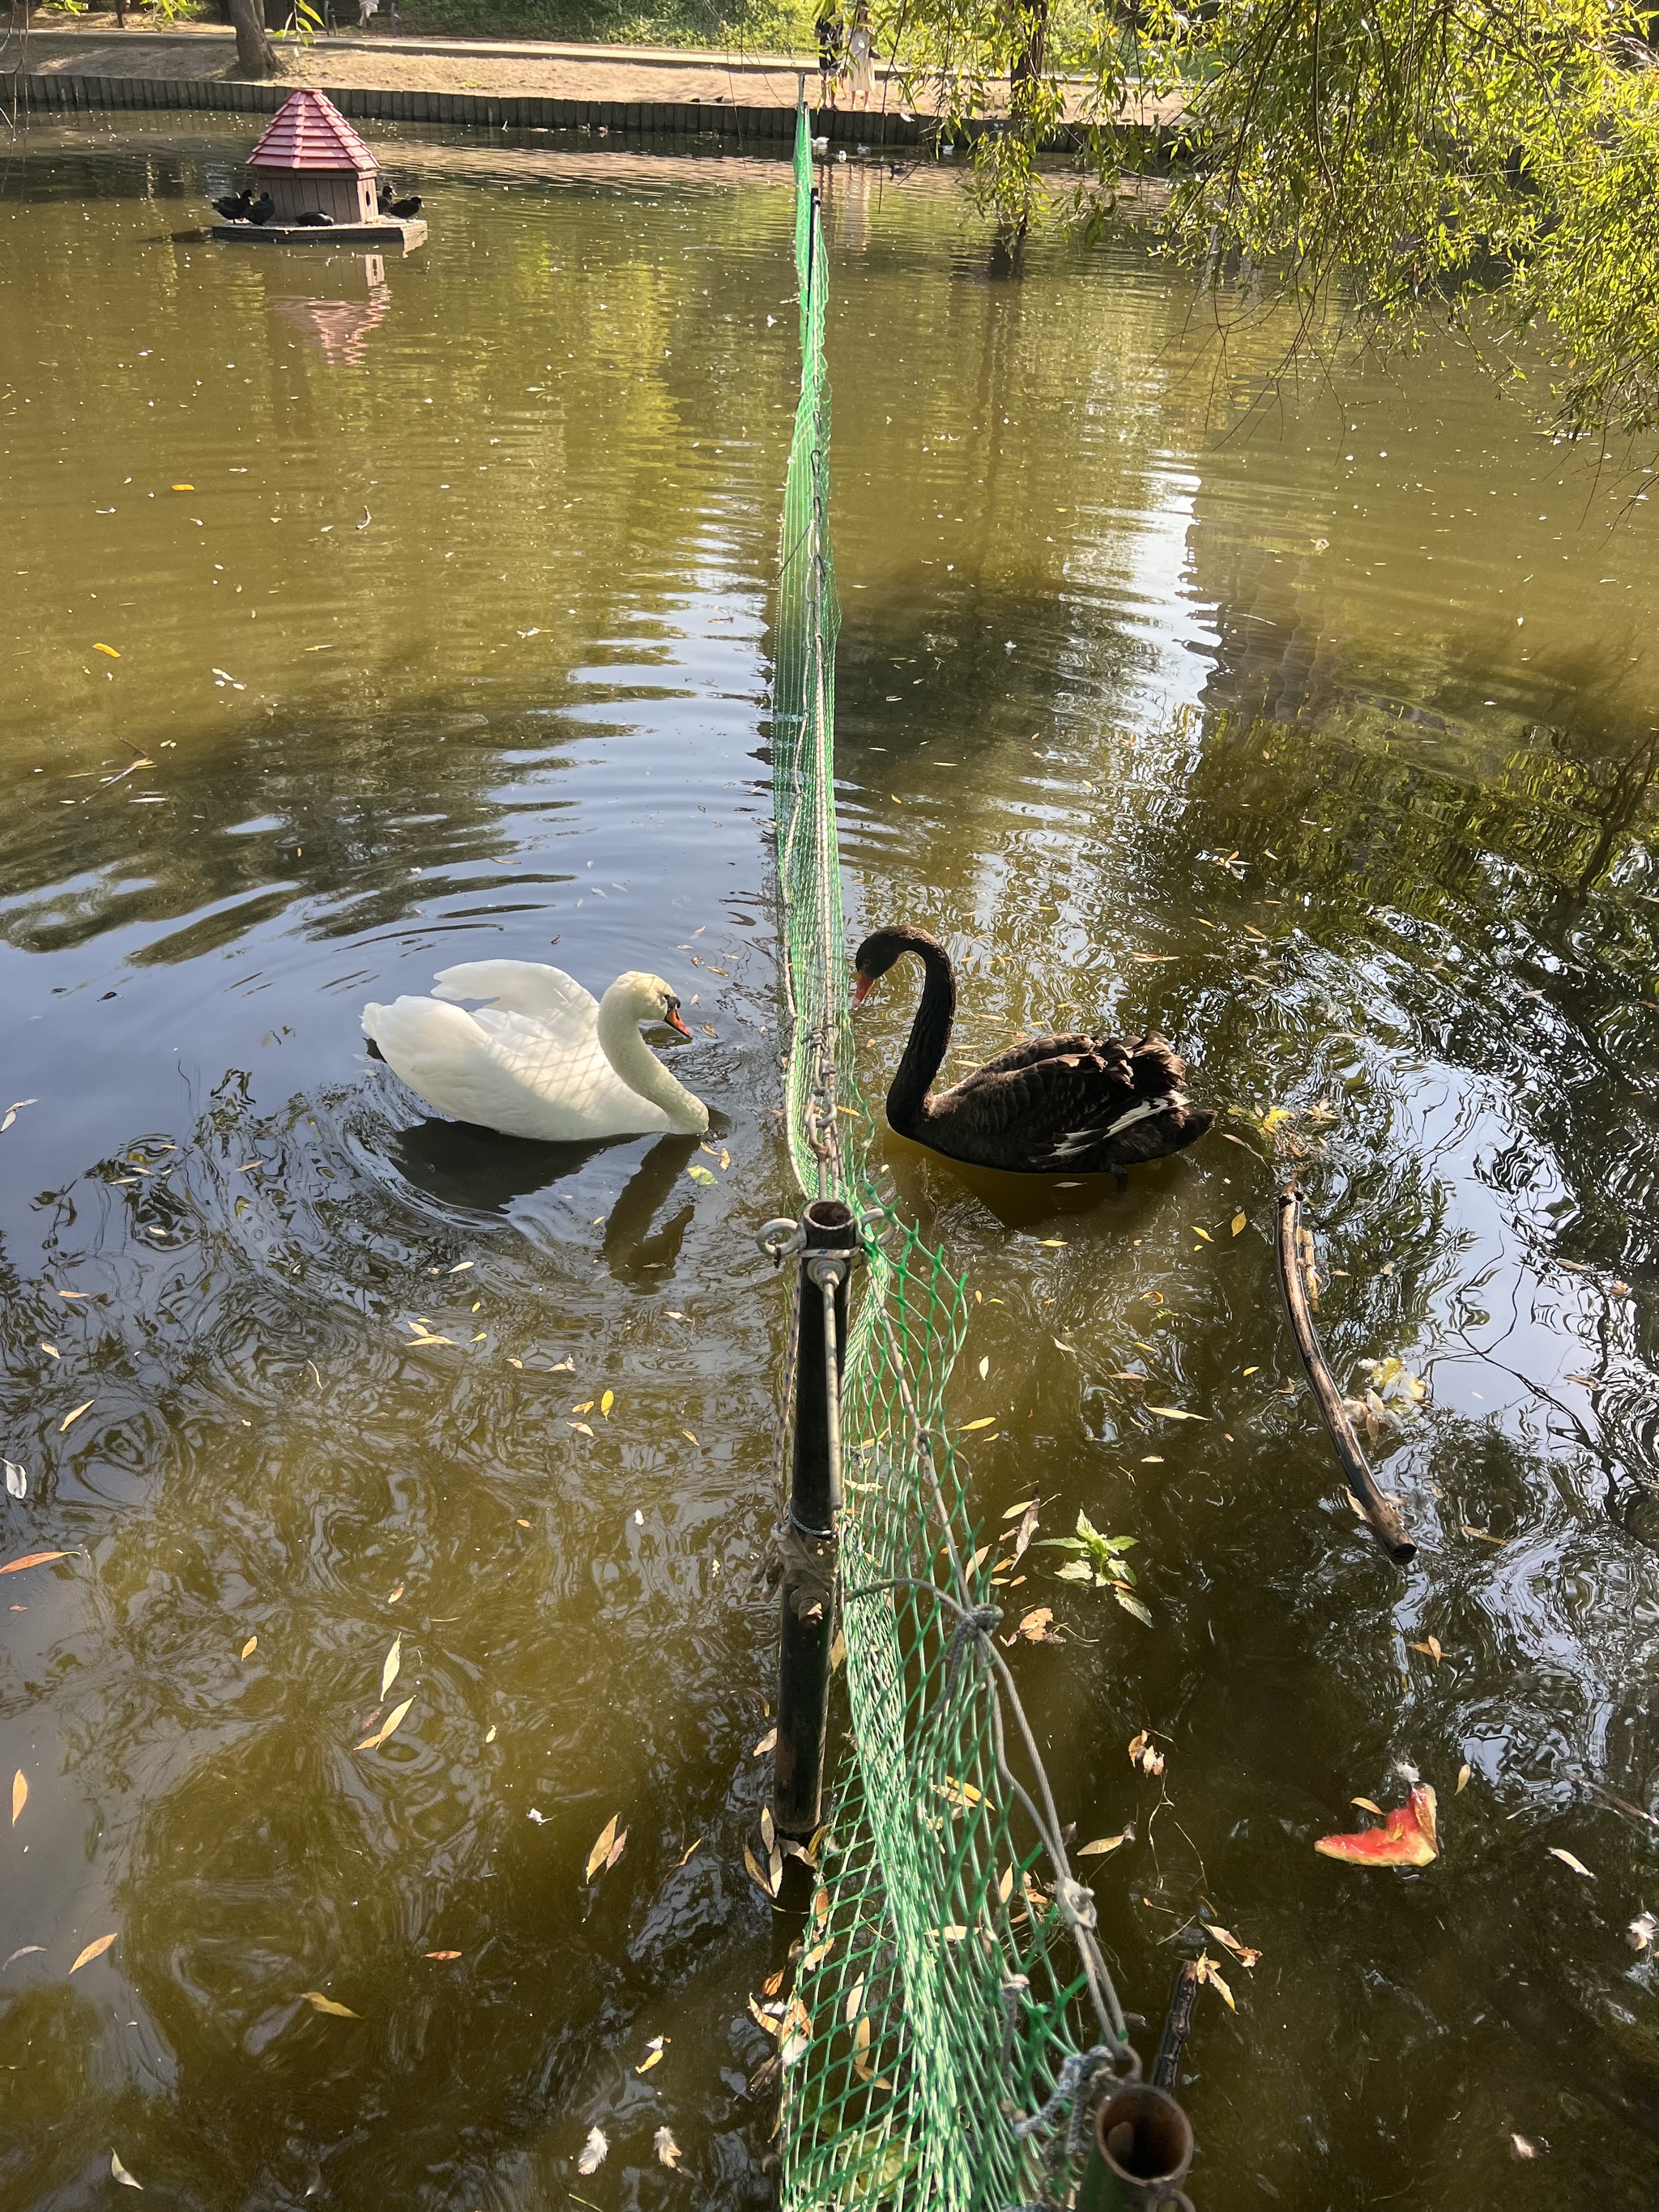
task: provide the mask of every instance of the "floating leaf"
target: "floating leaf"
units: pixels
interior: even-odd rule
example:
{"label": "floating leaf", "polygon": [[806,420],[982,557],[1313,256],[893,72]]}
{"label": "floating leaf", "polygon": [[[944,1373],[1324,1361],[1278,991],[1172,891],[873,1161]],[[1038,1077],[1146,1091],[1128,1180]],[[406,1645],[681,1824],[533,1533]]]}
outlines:
{"label": "floating leaf", "polygon": [[1423,1867],[1438,1856],[1436,1797],[1432,1786],[1421,1784],[1412,1790],[1406,1805],[1386,1815],[1383,1827],[1350,1834],[1328,1836],[1317,1840],[1314,1849],[1322,1855],[1362,1865]]}
{"label": "floating leaf", "polygon": [[302,2000],[311,2004],[318,2012],[332,2016],[351,2019],[361,2017],[350,2008],[317,1991],[301,1992]]}
{"label": "floating leaf", "polygon": [[659,2162],[665,2166],[672,2170],[678,2166],[681,2154],[672,2131],[665,2125],[657,2129],[653,2137],[653,2148]]}
{"label": "floating leaf", "polygon": [[1115,1582],[1111,1586],[1111,1593],[1115,1601],[1123,1609],[1127,1610],[1149,1627],[1154,1625],[1154,1619],[1148,1607],[1139,1599],[1133,1595]]}
{"label": "floating leaf", "polygon": [[662,2061],[669,2038],[659,2034],[647,2044],[645,2058],[634,2070],[641,2076],[649,2071]]}
{"label": "floating leaf", "polygon": [[625,1849],[629,1833],[629,1830],[623,1829],[617,1833],[605,1856],[604,1870],[608,1872],[618,1863]]}
{"label": "floating leaf", "polygon": [[124,2165],[118,2154],[111,2152],[111,2173],[117,2183],[142,2191],[143,2186]]}
{"label": "floating leaf", "polygon": [[594,1437],[595,1432],[586,1422],[580,1420],[570,1420],[567,1425],[572,1430],[591,1438]]}
{"label": "floating leaf", "polygon": [[1437,1666],[1443,1659],[1443,1650],[1437,1638],[1431,1635],[1423,1641],[1409,1643],[1408,1648],[1432,1658]]}
{"label": "floating leaf", "polygon": [[1134,1838],[1134,1831],[1132,1826],[1115,1835],[1097,1838],[1077,1848],[1074,1856],[1079,1858],[1108,1856]]}
{"label": "floating leaf", "polygon": [[414,1701],[412,1695],[396,1708],[378,1731],[364,1740],[356,1747],[360,1751],[379,1747],[398,1728],[410,1709]]}
{"label": "floating leaf", "polygon": [[17,1959],[26,1955],[44,1953],[46,1947],[39,1944],[31,1944],[18,1948],[10,1954],[3,1962],[3,1966],[8,1966]]}
{"label": "floating leaf", "polygon": [[117,1940],[117,1934],[111,1933],[92,1942],[80,1952],[69,1971],[71,1974],[107,1951]]}
{"label": "floating leaf", "polygon": [[718,1181],[714,1172],[700,1164],[693,1164],[688,1168],[687,1172],[690,1179],[702,1185],[712,1186]]}
{"label": "floating leaf", "polygon": [[63,1433],[89,1408],[94,1401],[87,1401],[72,1409],[60,1423],[58,1433]]}
{"label": "floating leaf", "polygon": [[1349,1802],[1357,1808],[1372,1814],[1380,1819],[1386,1819],[1387,1815],[1384,1809],[1381,1805],[1364,1796],[1355,1796]]}
{"label": "floating leaf", "polygon": [[12,1825],[15,1825],[27,1803],[28,1794],[28,1783],[21,1767],[15,1774],[12,1790],[12,1807],[11,1818]]}
{"label": "floating leaf", "polygon": [[684,1866],[701,1846],[702,1839],[699,1838],[690,1844],[676,1864],[681,1867]]}
{"label": "floating leaf", "polygon": [[15,1499],[26,1498],[27,1489],[27,1476],[24,1467],[8,1459],[3,1462],[6,1492]]}
{"label": "floating leaf", "polygon": [[1246,1214],[1241,1211],[1233,1217],[1231,1223],[1231,1231],[1233,1237],[1238,1236],[1248,1224]]}
{"label": "floating leaf", "polygon": [[998,1417],[992,1416],[981,1418],[963,1425],[958,1432],[963,1434],[984,1430],[994,1426]]}
{"label": "floating leaf", "polygon": [[1148,1732],[1141,1731],[1130,1741],[1127,1749],[1131,1761],[1147,1775],[1155,1777],[1163,1774],[1165,1763],[1164,1756],[1152,1742]]}
{"label": "floating leaf", "polygon": [[1471,1778],[1472,1770],[1469,1765],[1466,1763],[1460,1767],[1454,1794],[1461,1794]]}
{"label": "floating leaf", "polygon": [[585,1866],[584,1881],[590,1881],[607,1861],[609,1854],[617,1838],[620,1814],[611,1817],[601,1831],[590,1851]]}
{"label": "floating leaf", "polygon": [[458,1950],[434,1950],[423,1954],[428,1960],[441,1961],[452,1961],[460,1959],[464,1954]]}
{"label": "floating leaf", "polygon": [[401,1632],[390,1648],[384,1662],[380,1681],[380,1696],[383,1701],[401,1668]]}
{"label": "floating leaf", "polygon": [[774,1897],[775,1893],[767,1873],[763,1871],[749,1845],[745,1844],[744,1847],[744,1861],[750,1877],[769,1898]]}
{"label": "floating leaf", "polygon": [[245,1660],[251,1656],[257,1648],[258,1639],[257,1634],[249,1637],[240,1650],[240,1657]]}
{"label": "floating leaf", "polygon": [[867,2081],[872,2078],[874,2069],[870,2056],[871,2038],[871,2024],[867,2015],[860,2019],[854,2033],[853,2057],[854,2071],[860,2079]]}
{"label": "floating leaf", "polygon": [[775,1749],[777,1741],[777,1731],[775,1726],[755,1746],[751,1755],[757,1757],[763,1756]]}
{"label": "floating leaf", "polygon": [[1050,1632],[1054,1617],[1052,1607],[1042,1607],[1032,1610],[1023,1616],[1015,1631],[1015,1636],[1034,1642],[1059,1643],[1060,1638]]}
{"label": "floating leaf", "polygon": [[983,1380],[988,1377],[990,1364],[988,1356],[981,1358],[978,1364],[979,1377]]}
{"label": "floating leaf", "polygon": [[1179,1420],[1207,1421],[1209,1417],[1203,1416],[1181,1409],[1163,1406],[1151,1405],[1146,1409],[1151,1413]]}
{"label": "floating leaf", "polygon": [[1193,1233],[1206,1243],[1213,1243],[1214,1240],[1211,1233],[1194,1224],[1193,1228]]}
{"label": "floating leaf", "polygon": [[1212,1986],[1221,1996],[1231,2010],[1237,2011],[1237,2004],[1230,1987],[1207,1954],[1204,1953],[1196,1963],[1196,1972],[1199,1981]]}
{"label": "floating leaf", "polygon": [[[118,651],[106,643],[94,642],[93,649],[109,657],[118,659],[123,656]],[[189,487],[175,487],[175,489],[192,489]]]}
{"label": "floating leaf", "polygon": [[1571,1852],[1562,1847],[1547,1847],[1549,1853],[1577,1875],[1586,1879],[1594,1880],[1597,1877]]}
{"label": "floating leaf", "polygon": [[1226,1929],[1218,1924],[1202,1923],[1208,1934],[1220,1943],[1247,1969],[1254,1967],[1261,1955],[1260,1951],[1243,1944]]}
{"label": "floating leaf", "polygon": [[599,1401],[599,1409],[603,1417],[608,1419],[615,1402],[615,1396],[612,1390],[606,1389],[604,1392]]}
{"label": "floating leaf", "polygon": [[576,2162],[579,2172],[586,2176],[593,2173],[607,2155],[610,2146],[606,2136],[597,2125],[590,2129]]}

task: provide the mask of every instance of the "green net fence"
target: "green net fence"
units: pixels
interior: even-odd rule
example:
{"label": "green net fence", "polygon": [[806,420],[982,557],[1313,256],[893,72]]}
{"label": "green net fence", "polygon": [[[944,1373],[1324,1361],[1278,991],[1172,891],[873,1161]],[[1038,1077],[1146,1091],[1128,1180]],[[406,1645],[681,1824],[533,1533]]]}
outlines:
{"label": "green net fence", "polygon": [[943,1395],[967,1321],[965,1286],[882,1200],[866,1164],[873,1118],[854,1081],[834,795],[834,660],[838,612],[828,526],[830,401],[823,355],[828,270],[804,111],[796,134],[796,240],[803,373],[785,497],[772,739],[784,979],[791,1023],[787,1110],[792,1164],[805,1195],[842,1200],[865,1225],[844,1382],[841,1615],[852,1750],[838,1774],[795,1986],[781,2028],[783,2201],[787,2212],[860,2204],[957,2212],[1065,2197],[1087,2100],[1103,2073],[1134,2063],[1093,1932],[1093,1899],[1070,1877],[1045,1779],[991,1625],[1004,1552],[982,1545],[969,1513],[966,1473],[943,1431]]}

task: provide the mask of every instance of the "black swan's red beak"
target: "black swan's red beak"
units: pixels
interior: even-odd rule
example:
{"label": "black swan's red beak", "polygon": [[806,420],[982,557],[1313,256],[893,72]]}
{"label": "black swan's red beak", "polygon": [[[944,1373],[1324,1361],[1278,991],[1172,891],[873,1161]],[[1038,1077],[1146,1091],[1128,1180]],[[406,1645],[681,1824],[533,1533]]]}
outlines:
{"label": "black swan's red beak", "polygon": [[874,979],[860,969],[856,972],[852,1003],[855,1008],[862,1005],[873,986]]}
{"label": "black swan's red beak", "polygon": [[692,1034],[683,1018],[677,1005],[668,1006],[665,1018],[668,1026],[681,1036],[690,1038]]}

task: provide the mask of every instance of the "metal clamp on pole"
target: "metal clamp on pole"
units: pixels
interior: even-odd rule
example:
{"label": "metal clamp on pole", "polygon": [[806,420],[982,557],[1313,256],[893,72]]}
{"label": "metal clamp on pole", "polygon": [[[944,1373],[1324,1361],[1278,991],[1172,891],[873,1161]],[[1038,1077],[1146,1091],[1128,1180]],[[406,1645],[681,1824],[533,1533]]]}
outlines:
{"label": "metal clamp on pole", "polygon": [[842,1500],[840,1399],[847,1334],[848,1282],[858,1245],[858,1225],[850,1210],[836,1200],[817,1200],[806,1207],[800,1224],[799,1348],[794,1373],[793,1443],[787,1525],[784,1533],[781,1644],[773,1816],[778,1832],[799,1840],[811,1836],[820,1823],[831,1649],[836,1626],[837,1561],[836,1515]]}

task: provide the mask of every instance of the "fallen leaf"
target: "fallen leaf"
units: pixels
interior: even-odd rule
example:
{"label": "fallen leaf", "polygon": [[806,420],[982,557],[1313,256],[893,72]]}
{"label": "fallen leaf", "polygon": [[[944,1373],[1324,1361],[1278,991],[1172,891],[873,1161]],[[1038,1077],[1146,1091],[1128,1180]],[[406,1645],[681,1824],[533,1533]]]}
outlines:
{"label": "fallen leaf", "polygon": [[988,1376],[989,1359],[988,1356],[981,1358],[978,1366],[979,1377],[983,1380]]}
{"label": "fallen leaf", "polygon": [[1129,1743],[1127,1749],[1131,1762],[1149,1776],[1159,1776],[1164,1771],[1165,1763],[1163,1754],[1155,1747],[1147,1731],[1140,1731]]}
{"label": "fallen leaf", "polygon": [[1653,1950],[1659,1937],[1659,1921],[1651,1912],[1644,1911],[1628,1924],[1626,1939],[1638,1954]]}
{"label": "fallen leaf", "polygon": [[662,2062],[668,2037],[659,2035],[647,2042],[645,2058],[634,2070],[641,2076]]}
{"label": "fallen leaf", "polygon": [[689,1177],[701,1185],[712,1186],[715,1184],[717,1178],[712,1171],[700,1164],[693,1164],[686,1170]]}
{"label": "fallen leaf", "polygon": [[117,2183],[142,2191],[143,2186],[124,2165],[118,2154],[111,2152],[111,2173]]}
{"label": "fallen leaf", "polygon": [[1210,1232],[1194,1224],[1193,1228],[1193,1233],[1207,1243],[1213,1243],[1214,1240]]}
{"label": "fallen leaf", "polygon": [[1454,1794],[1461,1794],[1471,1778],[1472,1769],[1468,1763],[1461,1765],[1455,1787]]}
{"label": "fallen leaf", "polygon": [[597,2125],[590,2129],[576,2162],[578,2172],[584,2175],[592,2174],[605,2158],[610,2147],[606,2136]]}
{"label": "fallen leaf", "polygon": [[70,1555],[65,1551],[49,1551],[27,1555],[0,1566],[0,1574],[8,1574],[22,1571],[38,1565],[55,1561]]}
{"label": "fallen leaf", "polygon": [[71,1974],[90,1961],[100,1956],[109,1949],[117,1940],[117,1934],[112,1933],[94,1941],[82,1950],[69,1970]]}
{"label": "fallen leaf", "polygon": [[1233,1216],[1231,1224],[1231,1233],[1235,1237],[1242,1232],[1247,1225],[1247,1216],[1243,1211]]}
{"label": "fallen leaf", "polygon": [[1206,1932],[1216,1940],[1247,1968],[1253,1968],[1261,1955],[1260,1951],[1243,1944],[1226,1929],[1218,1925],[1205,1923]]}
{"label": "fallen leaf", "polygon": [[451,1961],[459,1959],[463,1954],[459,1950],[436,1950],[428,1952],[423,1955],[428,1960],[442,1961]]}
{"label": "fallen leaf", "polygon": [[615,1402],[615,1396],[612,1391],[607,1388],[604,1392],[599,1402],[602,1417],[608,1419]]}
{"label": "fallen leaf", "polygon": [[568,1426],[574,1431],[591,1438],[596,1434],[586,1422],[580,1420],[572,1420],[568,1423]]}
{"label": "fallen leaf", "polygon": [[1594,1880],[1597,1877],[1571,1852],[1562,1847],[1547,1847],[1551,1856],[1554,1856],[1575,1873],[1586,1879]]}
{"label": "fallen leaf", "polygon": [[1052,1608],[1044,1607],[1033,1609],[1022,1617],[1015,1631],[1015,1635],[1033,1642],[1060,1642],[1060,1638],[1050,1632],[1050,1625],[1054,1619]]}
{"label": "fallen leaf", "polygon": [[85,1413],[94,1401],[88,1400],[70,1411],[59,1425],[59,1433],[63,1432]]}
{"label": "fallen leaf", "polygon": [[660,2163],[671,2170],[678,2167],[681,2154],[670,2129],[665,2125],[656,2129],[653,2140],[654,2151]]}
{"label": "fallen leaf", "polygon": [[775,1749],[777,1741],[777,1731],[775,1726],[755,1745],[751,1755],[757,1757],[763,1756]]}
{"label": "fallen leaf", "polygon": [[700,1448],[696,1436],[688,1429],[684,1429],[681,1432],[684,1437],[695,1446]]}
{"label": "fallen leaf", "polygon": [[1496,1536],[1486,1529],[1468,1524],[1461,1524],[1462,1531],[1465,1535],[1501,1547],[1506,1543],[1507,1540]]}
{"label": "fallen leaf", "polygon": [[606,1855],[605,1862],[604,1871],[609,1871],[618,1863],[624,1851],[629,1831],[623,1829],[619,1832]]}
{"label": "fallen leaf", "polygon": [[356,2020],[360,2016],[349,2008],[317,1991],[301,1992],[302,2001],[307,2002],[319,2012],[328,2015]]}
{"label": "fallen leaf", "polygon": [[872,2077],[874,2069],[869,2055],[871,2042],[871,2025],[867,2015],[860,2019],[854,2033],[853,2058],[854,2071],[860,2079],[867,2081]]}
{"label": "fallen leaf", "polygon": [[7,1967],[17,1959],[26,1955],[44,1953],[46,1947],[39,1944],[31,1944],[18,1948],[3,1960],[3,1966]]}
{"label": "fallen leaf", "polygon": [[1181,1409],[1168,1407],[1152,1405],[1146,1409],[1153,1413],[1180,1420],[1206,1421],[1209,1417],[1202,1416]]}
{"label": "fallen leaf", "polygon": [[1407,1648],[1431,1657],[1438,1665],[1443,1658],[1443,1650],[1437,1638],[1431,1635],[1423,1641],[1411,1643]]}
{"label": "fallen leaf", "polygon": [[399,1673],[401,1666],[401,1633],[399,1632],[390,1648],[383,1665],[380,1684],[380,1695],[382,1701]]}
{"label": "fallen leaf", "polygon": [[744,1860],[750,1875],[769,1898],[774,1897],[775,1893],[767,1873],[763,1871],[749,1845],[745,1844],[744,1847]]}
{"label": "fallen leaf", "polygon": [[994,1426],[998,1417],[982,1417],[962,1425],[958,1432],[964,1434],[983,1430]]}
{"label": "fallen leaf", "polygon": [[620,1816],[612,1815],[600,1832],[590,1851],[585,1866],[584,1881],[591,1881],[598,1870],[606,1863],[609,1854],[616,1840]]}
{"label": "fallen leaf", "polygon": [[1351,1803],[1360,1809],[1371,1813],[1380,1819],[1386,1819],[1387,1815],[1382,1807],[1369,1798],[1363,1796],[1357,1796],[1351,1799]]}
{"label": "fallen leaf", "polygon": [[15,1825],[27,1802],[28,1795],[28,1784],[23,1771],[20,1769],[15,1771],[12,1790],[12,1808],[11,1818],[12,1825]]}
{"label": "fallen leaf", "polygon": [[1214,1988],[1231,2010],[1237,2011],[1237,2005],[1230,1987],[1207,1954],[1204,1953],[1196,1963],[1197,1978],[1200,1982],[1208,1984]]}
{"label": "fallen leaf", "polygon": [[1133,1838],[1134,1832],[1133,1826],[1116,1834],[1096,1839],[1077,1848],[1074,1856],[1079,1859],[1092,1856],[1103,1856],[1109,1854]]}
{"label": "fallen leaf", "polygon": [[6,1492],[17,1500],[26,1498],[27,1490],[27,1476],[23,1466],[8,1460],[3,1462]]}
{"label": "fallen leaf", "polygon": [[360,1751],[379,1747],[399,1727],[413,1704],[414,1698],[410,1697],[397,1707],[379,1729],[356,1747]]}
{"label": "fallen leaf", "polygon": [[106,643],[94,642],[93,649],[112,658],[122,658],[121,653]]}
{"label": "fallen leaf", "polygon": [[1435,1791],[1429,1784],[1414,1786],[1406,1804],[1386,1815],[1382,1827],[1351,1834],[1328,1836],[1317,1840],[1314,1847],[1319,1854],[1361,1865],[1420,1867],[1431,1863],[1438,1855]]}
{"label": "fallen leaf", "polygon": [[240,1657],[243,1660],[247,1659],[256,1650],[258,1640],[257,1634],[249,1638],[240,1650]]}

